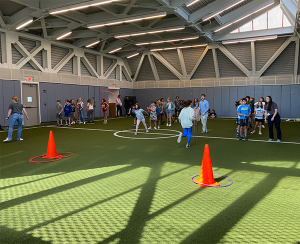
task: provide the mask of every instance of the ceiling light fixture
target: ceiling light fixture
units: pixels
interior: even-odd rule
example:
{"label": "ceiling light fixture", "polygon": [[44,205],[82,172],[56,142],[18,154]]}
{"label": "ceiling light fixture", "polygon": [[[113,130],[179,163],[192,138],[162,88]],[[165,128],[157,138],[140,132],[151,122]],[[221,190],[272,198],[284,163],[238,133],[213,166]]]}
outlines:
{"label": "ceiling light fixture", "polygon": [[114,53],[122,49],[122,47],[120,47],[111,51],[108,52],[110,53]]}
{"label": "ceiling light fixture", "polygon": [[56,40],[59,40],[71,34],[73,32],[70,31],[56,38]]}
{"label": "ceiling light fixture", "polygon": [[186,5],[186,7],[189,7],[199,1],[201,0],[194,0],[194,1]]}
{"label": "ceiling light fixture", "polygon": [[135,53],[135,54],[128,56],[127,59],[131,58],[135,56],[139,55],[139,53]]}
{"label": "ceiling light fixture", "polygon": [[122,38],[132,36],[136,36],[140,35],[151,34],[163,32],[168,32],[180,30],[185,29],[185,27],[178,27],[180,28],[167,29],[163,30],[151,31],[143,32],[139,33],[129,34],[117,36],[114,37],[116,38]]}
{"label": "ceiling light fixture", "polygon": [[240,39],[227,41],[223,41],[222,44],[229,44],[242,43],[256,41],[261,41],[266,40],[277,39],[278,36],[276,35],[272,36],[260,37],[245,39]]}
{"label": "ceiling light fixture", "polygon": [[15,28],[18,30],[28,25],[32,22],[33,22],[33,19],[31,19],[22,24]]}
{"label": "ceiling light fixture", "polygon": [[104,23],[93,25],[89,25],[88,28],[96,28],[100,27],[113,25],[125,23],[128,23],[142,20],[155,18],[162,17],[166,16],[167,15],[166,12],[162,12],[161,14],[154,13],[157,15],[148,15],[148,16],[134,18],[121,21],[113,22]]}
{"label": "ceiling light fixture", "polygon": [[239,19],[234,21],[231,23],[225,25],[215,30],[214,32],[217,32],[222,30],[233,24],[238,22],[256,13],[274,4],[273,3],[266,5],[266,6],[259,9],[254,12],[243,17]]}
{"label": "ceiling light fixture", "polygon": [[208,17],[202,20],[205,21],[206,21],[214,17],[227,10],[241,3],[242,2],[246,1],[245,0],[241,0],[239,1],[234,4],[233,4],[226,8]]}
{"label": "ceiling light fixture", "polygon": [[65,9],[61,9],[53,10],[53,11],[49,13],[51,14],[57,14],[65,12],[72,11],[85,8],[92,6],[94,6],[110,3],[116,0],[107,0],[109,1],[104,1],[91,4],[85,5],[77,5],[77,6]]}
{"label": "ceiling light fixture", "polygon": [[168,50],[177,49],[177,48],[181,49],[185,48],[200,47],[206,46],[209,44],[201,44],[197,45],[193,45],[185,46],[172,47],[168,48],[152,49],[149,51],[155,51]]}
{"label": "ceiling light fixture", "polygon": [[101,41],[98,41],[94,42],[90,44],[85,46],[86,48],[87,46],[87,48],[95,45],[99,43]]}
{"label": "ceiling light fixture", "polygon": [[134,45],[142,45],[155,44],[160,43],[171,42],[182,41],[196,39],[200,37],[198,36],[193,36],[195,37],[184,38],[176,39],[168,40],[158,41],[152,42],[142,43],[138,43]]}

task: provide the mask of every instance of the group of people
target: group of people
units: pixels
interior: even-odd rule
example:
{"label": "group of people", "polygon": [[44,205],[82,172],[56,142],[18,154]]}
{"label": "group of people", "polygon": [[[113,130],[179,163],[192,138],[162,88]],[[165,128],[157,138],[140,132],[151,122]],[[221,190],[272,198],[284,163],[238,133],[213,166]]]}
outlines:
{"label": "group of people", "polygon": [[[209,103],[205,98],[205,94],[202,94],[200,102],[196,97],[192,102],[191,100],[183,101],[177,96],[174,102],[168,97],[166,102],[163,98],[151,102],[150,106],[147,107],[147,111],[143,110],[136,100],[126,111],[127,115],[132,115],[134,118],[134,126],[136,126],[135,134],[137,134],[140,122],[143,123],[147,133],[152,127],[152,122],[154,125],[153,129],[160,129],[160,126],[164,124],[166,119],[166,126],[170,126],[179,120],[183,129],[183,134],[181,133],[178,138],[178,142],[181,142],[182,137],[188,137],[186,147],[190,147],[190,143],[192,132],[192,126],[201,120],[203,134],[207,133],[207,117],[216,118],[216,114],[214,110],[210,112],[209,107]],[[271,96],[267,96],[265,100],[262,96],[259,102],[255,103],[255,99],[248,96],[236,102],[237,116],[237,128],[236,137],[239,137],[239,140],[248,140],[247,133],[255,134],[258,127],[260,136],[264,127],[264,123],[268,123],[269,131],[269,141],[274,141],[274,135],[273,130],[274,124],[277,131],[277,142],[281,142],[280,117],[277,104],[273,101]],[[85,108],[88,116],[88,123],[94,124],[94,105],[91,99],[87,99],[86,107],[81,98],[78,98],[75,104],[73,99],[66,99],[63,107],[60,100],[57,100],[56,109],[57,126],[63,126],[63,113],[65,118],[65,125],[68,126],[75,123],[76,111],[77,113],[77,122],[85,124],[84,109]],[[13,127],[17,121],[18,124],[17,141],[23,140],[21,136],[23,117],[23,113],[28,117],[25,107],[21,104],[16,96],[12,96],[12,102],[9,106],[7,120],[10,118],[8,137],[3,141],[6,142],[12,140]],[[101,104],[101,108],[104,116],[104,123],[107,124],[107,110],[109,105],[103,97]],[[122,110],[122,102],[119,95],[116,102],[117,102],[118,111]],[[145,114],[149,117],[150,126],[146,127]],[[251,127],[254,130],[250,131]]]}
{"label": "group of people", "polygon": [[[271,96],[266,96],[265,100],[263,96],[256,104],[254,98],[249,96],[244,97],[238,101],[235,101],[237,110],[237,128],[236,137],[239,137],[239,140],[248,140],[247,133],[255,134],[257,127],[259,130],[258,134],[262,136],[262,128],[264,128],[264,124],[268,122],[269,132],[269,141],[274,141],[274,135],[273,130],[274,124],[277,131],[277,142],[281,142],[281,138],[282,136],[280,126],[280,116],[278,112],[278,108],[277,104],[273,101]],[[250,132],[251,127],[254,129]]]}
{"label": "group of people", "polygon": [[[56,111],[57,127],[62,126],[63,126],[63,117],[65,117],[65,124],[66,126],[70,126],[71,124],[75,124],[76,122],[80,124],[85,124],[84,109],[85,108],[87,115],[88,119],[87,123],[90,124],[94,124],[94,105],[91,99],[88,99],[87,102],[86,107],[84,104],[82,100],[82,98],[78,98],[75,104],[73,99],[68,100],[67,98],[65,101],[64,107],[61,103],[61,100],[57,100],[56,109]],[[104,116],[104,123],[107,123],[107,110],[109,106],[106,102],[106,99],[103,98],[101,104],[102,111]],[[77,119],[76,117],[75,119],[76,115],[77,113]]]}

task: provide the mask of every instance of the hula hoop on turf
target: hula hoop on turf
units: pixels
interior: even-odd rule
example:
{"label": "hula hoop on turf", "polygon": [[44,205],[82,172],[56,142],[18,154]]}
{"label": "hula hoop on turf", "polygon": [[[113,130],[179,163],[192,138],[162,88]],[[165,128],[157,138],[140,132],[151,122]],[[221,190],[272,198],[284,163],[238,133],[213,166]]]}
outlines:
{"label": "hula hoop on turf", "polygon": [[110,103],[116,103],[112,101],[111,101],[103,96],[102,93],[105,92],[110,93],[117,97],[118,99],[118,95],[115,94],[115,93],[105,90],[104,90],[100,92],[100,96]]}
{"label": "hula hoop on turf", "polygon": [[232,185],[233,183],[232,179],[231,179],[228,177],[220,175],[214,174],[212,175],[218,176],[229,179],[231,182],[230,184],[217,186],[206,184],[195,182],[193,179],[197,176],[201,176],[199,175],[200,174],[196,175],[191,178],[192,182],[198,185],[203,185],[211,187],[226,187]]}
{"label": "hula hoop on turf", "polygon": [[73,153],[71,152],[58,152],[58,154],[62,154],[69,153],[69,155],[65,156],[61,155],[63,159],[64,158],[65,158],[73,156]]}
{"label": "hula hoop on turf", "polygon": [[58,161],[64,157],[62,155],[58,155],[59,157],[55,159],[46,161],[34,161],[33,159],[41,157],[43,157],[46,155],[45,154],[37,156],[36,156],[29,159],[30,162],[35,163],[44,163]]}

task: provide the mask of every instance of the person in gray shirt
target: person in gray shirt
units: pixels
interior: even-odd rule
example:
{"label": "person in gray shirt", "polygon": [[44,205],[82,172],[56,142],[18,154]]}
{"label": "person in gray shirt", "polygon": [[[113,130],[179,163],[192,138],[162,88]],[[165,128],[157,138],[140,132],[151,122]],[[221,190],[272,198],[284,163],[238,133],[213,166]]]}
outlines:
{"label": "person in gray shirt", "polygon": [[23,117],[22,112],[24,112],[26,116],[26,117],[28,121],[28,116],[23,104],[19,103],[18,97],[17,96],[13,96],[12,98],[12,102],[9,106],[8,115],[6,119],[8,120],[11,114],[9,125],[8,137],[2,142],[7,142],[12,140],[12,138],[13,128],[17,120],[18,123],[17,140],[17,141],[21,141],[23,140],[21,137],[22,127]]}

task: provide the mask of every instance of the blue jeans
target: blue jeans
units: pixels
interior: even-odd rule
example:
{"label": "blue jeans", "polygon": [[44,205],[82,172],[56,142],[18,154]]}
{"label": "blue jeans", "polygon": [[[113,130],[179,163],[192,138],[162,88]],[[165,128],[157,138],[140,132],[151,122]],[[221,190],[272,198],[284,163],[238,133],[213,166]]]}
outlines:
{"label": "blue jeans", "polygon": [[271,121],[271,119],[273,115],[268,116],[268,121],[269,133],[269,137],[270,139],[274,139],[273,127],[275,123],[275,127],[277,131],[277,137],[280,141],[281,140],[282,134],[281,135],[280,123],[281,119],[280,121],[280,116],[281,115],[277,114],[274,119],[274,121]]}
{"label": "blue jeans", "polygon": [[80,120],[81,122],[85,122],[84,115],[84,110],[82,109],[79,111],[80,115]]}
{"label": "blue jeans", "polygon": [[184,135],[183,133],[182,137],[187,137],[188,136],[187,140],[187,144],[189,144],[191,139],[192,133],[192,127],[188,128],[183,128]]}
{"label": "blue jeans", "polygon": [[17,139],[18,140],[20,140],[21,136],[22,129],[23,115],[21,114],[16,113],[12,114],[10,119],[9,126],[8,136],[8,140],[12,140],[13,129],[16,122],[17,120],[18,122]]}

